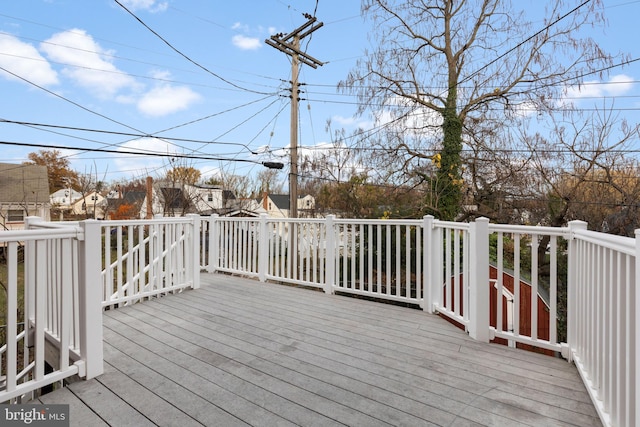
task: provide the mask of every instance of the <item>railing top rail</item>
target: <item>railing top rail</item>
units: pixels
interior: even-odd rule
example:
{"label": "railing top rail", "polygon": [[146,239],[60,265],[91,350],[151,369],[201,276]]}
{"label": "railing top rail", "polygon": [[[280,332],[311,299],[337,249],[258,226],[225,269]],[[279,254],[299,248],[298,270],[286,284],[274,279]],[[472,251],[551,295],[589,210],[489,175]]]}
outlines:
{"label": "railing top rail", "polygon": [[[418,226],[422,225],[423,221],[422,219],[354,219],[334,218],[334,224],[371,224],[394,225],[414,225]],[[266,223],[326,223],[327,218],[280,218],[266,217]],[[260,220],[260,218],[250,217],[214,217],[216,221],[241,222],[256,222]]]}
{"label": "railing top rail", "polygon": [[116,226],[125,226],[163,224],[184,224],[191,223],[193,220],[189,217],[162,217],[164,218],[144,219],[122,220],[101,220],[97,222],[103,227],[110,226],[112,227]]}
{"label": "railing top rail", "polygon": [[576,239],[614,250],[629,255],[634,256],[636,252],[635,245],[635,239],[633,238],[615,235],[599,232],[587,230],[575,230],[572,235]]}
{"label": "railing top rail", "polygon": [[422,219],[348,219],[336,218],[334,222],[337,224],[366,224],[389,225],[413,225],[420,226],[424,223]]}
{"label": "railing top rail", "polygon": [[565,227],[532,226],[501,224],[495,224],[489,223],[489,231],[492,232],[515,233],[539,235],[545,235],[561,237],[569,237],[569,228]]}
{"label": "railing top rail", "polygon": [[38,220],[37,221],[29,222],[29,229],[41,228],[44,229],[60,229],[72,227],[79,227],[80,223],[79,221],[64,221],[50,222]]}
{"label": "railing top rail", "polygon": [[[236,222],[258,222],[260,219],[260,217],[233,217],[217,216],[211,215],[213,216],[203,216],[202,219],[214,219],[215,221]],[[275,218],[267,217],[267,222],[276,222],[284,220],[289,221],[294,221],[293,219],[279,218]],[[302,219],[297,219],[298,223],[299,222],[303,221],[308,222],[318,221],[315,219],[309,219],[306,218]]]}
{"label": "railing top rail", "polygon": [[56,238],[80,238],[83,233],[82,229],[78,227],[61,227],[57,228],[43,228],[23,230],[16,230],[0,231],[0,243],[20,241],[20,242]]}
{"label": "railing top rail", "polygon": [[469,223],[465,223],[450,221],[434,220],[434,227],[437,228],[442,228],[460,230],[467,231],[471,228]]}

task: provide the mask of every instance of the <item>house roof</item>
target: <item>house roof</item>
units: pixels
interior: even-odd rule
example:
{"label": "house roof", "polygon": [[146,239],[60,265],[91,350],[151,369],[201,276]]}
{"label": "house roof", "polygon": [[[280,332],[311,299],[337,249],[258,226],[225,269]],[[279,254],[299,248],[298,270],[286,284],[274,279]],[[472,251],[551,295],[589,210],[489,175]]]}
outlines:
{"label": "house roof", "polygon": [[290,204],[289,195],[287,194],[269,194],[268,196],[275,205],[280,209],[284,209],[288,210],[290,208]]}
{"label": "house roof", "polygon": [[124,193],[123,198],[124,199],[125,203],[133,205],[140,204],[143,202],[146,196],[146,191],[129,191]]}
{"label": "house roof", "polygon": [[[290,198],[288,194],[268,194],[268,196],[272,202],[276,205],[277,208],[286,210],[290,209]],[[298,200],[302,199],[311,195],[306,195],[304,196],[298,196]],[[263,198],[257,198],[258,203],[262,203]]]}
{"label": "house roof", "polygon": [[47,170],[47,166],[14,164],[0,163],[0,203],[49,203],[49,186]]}

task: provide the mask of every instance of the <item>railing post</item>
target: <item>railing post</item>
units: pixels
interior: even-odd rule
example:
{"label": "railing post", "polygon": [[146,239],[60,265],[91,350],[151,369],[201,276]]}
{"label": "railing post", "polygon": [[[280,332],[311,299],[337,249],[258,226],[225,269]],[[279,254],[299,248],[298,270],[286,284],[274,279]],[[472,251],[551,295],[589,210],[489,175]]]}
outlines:
{"label": "railing post", "polygon": [[216,272],[219,260],[219,246],[220,242],[219,235],[219,230],[217,220],[220,216],[217,214],[213,214],[209,217],[208,234],[208,242],[206,243],[208,246],[208,258],[207,273],[214,273]]}
{"label": "railing post", "polygon": [[[186,266],[192,275],[192,289],[196,289],[200,288],[200,246],[201,242],[200,225],[200,215],[196,214],[188,214],[187,217],[191,219],[191,234],[192,238],[191,245],[191,253],[188,260],[191,265]],[[189,250],[189,248],[185,248],[185,252]]]}
{"label": "railing post", "polygon": [[259,218],[259,229],[258,252],[258,277],[260,282],[266,282],[266,279],[268,271],[268,267],[270,262],[269,257],[269,246],[271,243],[268,226],[268,214],[262,213]]}
{"label": "railing post", "polygon": [[578,257],[577,242],[574,236],[574,232],[578,230],[587,230],[588,224],[583,221],[575,220],[568,223],[569,232],[568,243],[568,261],[567,284],[567,337],[568,351],[563,355],[570,363],[573,358],[573,351],[577,349],[578,326],[577,319],[577,290],[577,269],[580,268],[580,261]]}
{"label": "railing post", "polygon": [[102,257],[101,242],[101,226],[98,220],[89,219],[81,222],[80,226],[83,231],[83,238],[78,243],[79,267],[79,296],[80,346],[81,355],[85,363],[85,378],[90,379],[103,373],[103,336],[101,282]]}
{"label": "railing post", "polygon": [[635,334],[632,339],[635,341],[630,345],[633,352],[630,356],[635,368],[633,374],[635,378],[632,383],[634,390],[630,393],[635,402],[629,402],[629,407],[635,408],[634,414],[636,423],[640,422],[640,323],[640,290],[637,289],[640,284],[640,229],[635,229],[635,282],[632,288],[635,295],[635,301],[631,301],[634,306],[633,311],[635,318],[632,323],[635,330]]}
{"label": "railing post", "polygon": [[438,289],[442,287],[438,285],[437,270],[437,262],[439,255],[435,250],[436,247],[435,242],[437,236],[434,229],[434,218],[431,214],[423,217],[423,267],[423,274],[424,278],[423,283],[423,299],[421,305],[422,310],[432,314],[435,312],[435,303],[439,302]]}
{"label": "railing post", "polygon": [[325,293],[332,294],[334,293],[335,278],[336,272],[335,270],[336,262],[335,215],[327,215],[325,223],[325,285],[324,289]]}
{"label": "railing post", "polygon": [[470,224],[470,258],[471,262],[470,267],[469,308],[469,335],[473,338],[479,341],[486,342],[490,342],[490,318],[489,263],[489,233],[488,226],[490,221],[486,218],[478,218],[475,222]]}
{"label": "railing post", "polygon": [[27,229],[31,229],[34,224],[40,223],[44,222],[42,218],[37,216],[27,216],[24,220],[24,229],[29,230]]}

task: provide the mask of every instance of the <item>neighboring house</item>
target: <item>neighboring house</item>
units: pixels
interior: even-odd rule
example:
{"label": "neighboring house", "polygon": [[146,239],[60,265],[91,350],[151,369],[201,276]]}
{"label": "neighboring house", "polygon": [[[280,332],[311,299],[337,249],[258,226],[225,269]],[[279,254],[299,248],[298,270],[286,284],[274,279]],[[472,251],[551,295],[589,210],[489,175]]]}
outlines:
{"label": "neighboring house", "polygon": [[143,216],[139,216],[146,197],[146,191],[133,191],[125,191],[124,193],[120,191],[111,191],[107,194],[106,213],[106,219],[131,219],[146,218]]}
{"label": "neighboring house", "polygon": [[236,208],[236,197],[232,190],[224,190],[221,186],[201,185],[185,185],[184,189],[193,205],[195,212],[204,215],[209,215],[215,213],[221,214],[230,209]]}
{"label": "neighboring house", "polygon": [[71,209],[71,213],[74,215],[84,216],[85,218],[104,219],[107,202],[104,196],[94,191],[79,199],[72,204]]}
{"label": "neighboring house", "polygon": [[64,188],[66,189],[61,189],[53,193],[49,196],[50,203],[53,208],[57,208],[63,210],[67,209],[70,210],[73,203],[78,200],[82,197],[82,193],[70,188]]}
{"label": "neighboring house", "polygon": [[49,186],[46,166],[0,163],[0,230],[24,229],[24,219],[28,216],[38,216],[47,221],[50,221],[50,212],[51,206],[49,196]]}
{"label": "neighboring house", "polygon": [[261,201],[253,198],[239,198],[232,201],[227,206],[227,211],[217,213],[221,216],[234,217],[258,217],[262,214],[266,214],[267,213],[261,204]]}
{"label": "neighboring house", "polygon": [[[223,215],[232,210],[239,210],[235,203],[236,198],[232,191],[225,190],[218,186],[202,185],[188,185],[188,184],[177,186],[170,184],[159,182],[152,185],[151,196],[151,216],[159,214],[166,217],[182,216],[191,213],[197,213],[203,215],[209,215],[215,213]],[[140,210],[140,218],[145,218],[148,214],[148,195],[146,195]]]}
{"label": "neighboring house", "polygon": [[[258,199],[259,203],[267,213],[269,217],[276,218],[289,218],[290,214],[290,204],[289,195],[284,194],[270,194],[264,193],[261,199]],[[309,195],[297,198],[298,217],[315,217],[315,198]]]}
{"label": "neighboring house", "polygon": [[71,212],[73,203],[82,198],[82,194],[74,189],[69,188],[65,188],[56,191],[49,196],[52,211],[51,215],[56,218],[63,222],[65,216],[71,215]]}

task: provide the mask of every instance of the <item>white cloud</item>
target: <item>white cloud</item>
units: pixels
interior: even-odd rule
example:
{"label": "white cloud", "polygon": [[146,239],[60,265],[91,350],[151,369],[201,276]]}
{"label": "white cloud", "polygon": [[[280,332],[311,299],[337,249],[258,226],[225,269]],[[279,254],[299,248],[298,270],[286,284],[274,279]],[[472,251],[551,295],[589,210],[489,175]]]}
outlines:
{"label": "white cloud", "polygon": [[629,92],[632,88],[634,79],[623,74],[619,74],[611,77],[608,82],[592,81],[583,82],[583,84],[569,87],[566,92],[566,96],[567,100],[589,98],[595,98],[609,96],[619,96]]}
{"label": "white cloud", "polygon": [[511,113],[517,117],[524,118],[532,116],[538,112],[538,109],[533,101],[524,101],[522,102],[509,104],[508,108]]}
{"label": "white cloud", "polygon": [[370,121],[364,120],[360,120],[353,116],[349,117],[344,117],[339,115],[335,115],[331,117],[331,122],[336,124],[342,127],[355,127],[361,129],[369,129],[375,125]]}
{"label": "white cloud", "polygon": [[162,12],[166,11],[168,7],[168,1],[146,0],[120,0],[123,5],[132,11],[142,10],[146,10],[154,13],[158,12]]}
{"label": "white cloud", "polygon": [[239,30],[248,31],[248,26],[239,22],[235,22],[232,26],[231,29],[235,30]]}
{"label": "white cloud", "polygon": [[569,87],[566,92],[566,98],[568,99],[597,97],[602,96],[602,92],[598,81],[587,81],[583,83],[584,84]]}
{"label": "white cloud", "polygon": [[[31,82],[41,86],[47,86],[54,85],[59,83],[57,75],[45,58],[39,53],[35,47],[30,44],[22,42],[17,38],[7,34],[0,34],[0,66],[13,73]],[[11,74],[0,71],[0,75],[11,80],[21,80]]]}
{"label": "white cloud", "polygon": [[629,92],[632,88],[634,79],[630,77],[623,74],[621,74],[612,77],[609,81],[609,83],[604,85],[604,91],[609,95],[613,96],[622,95]]}
{"label": "white cloud", "polygon": [[342,126],[350,126],[356,123],[356,118],[352,116],[353,117],[345,117],[337,115],[333,115],[331,120],[336,123]]}
{"label": "white cloud", "polygon": [[242,35],[236,35],[232,37],[232,41],[233,45],[243,50],[254,50],[259,48],[262,46],[261,39],[253,37],[249,37]]}
{"label": "white cloud", "polygon": [[[425,107],[415,106],[408,100],[398,97],[387,102],[391,109],[384,109],[380,110],[375,113],[375,126],[387,126],[391,129],[397,129],[407,135],[431,138],[441,137],[442,131],[442,116],[438,113]],[[401,106],[404,116],[398,117],[391,111],[398,111],[394,106]],[[412,110],[406,114],[408,107]]]}
{"label": "white cloud", "polygon": [[115,96],[120,90],[131,89],[137,86],[135,81],[132,77],[121,72],[111,61],[110,52],[106,51],[83,30],[79,29],[72,29],[54,35],[40,45],[40,49],[45,52],[50,60],[64,64],[63,74],[101,98],[109,98]]}
{"label": "white cloud", "polygon": [[138,109],[143,113],[149,116],[157,117],[162,116],[186,109],[194,103],[201,99],[200,95],[189,88],[185,86],[160,85],[152,89],[145,94],[138,100],[137,105]]}

